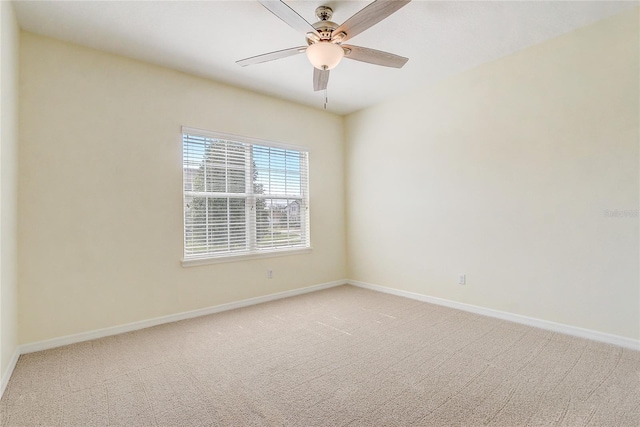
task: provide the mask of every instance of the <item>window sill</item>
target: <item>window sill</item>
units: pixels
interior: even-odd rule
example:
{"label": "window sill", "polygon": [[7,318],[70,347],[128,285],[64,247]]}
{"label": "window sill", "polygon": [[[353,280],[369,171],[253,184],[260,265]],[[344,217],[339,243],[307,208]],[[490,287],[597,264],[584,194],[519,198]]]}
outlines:
{"label": "window sill", "polygon": [[254,254],[232,255],[205,258],[191,259],[181,259],[182,267],[191,267],[211,264],[215,264],[233,262],[264,258],[303,254],[313,252],[311,247],[306,248],[290,249],[273,251]]}

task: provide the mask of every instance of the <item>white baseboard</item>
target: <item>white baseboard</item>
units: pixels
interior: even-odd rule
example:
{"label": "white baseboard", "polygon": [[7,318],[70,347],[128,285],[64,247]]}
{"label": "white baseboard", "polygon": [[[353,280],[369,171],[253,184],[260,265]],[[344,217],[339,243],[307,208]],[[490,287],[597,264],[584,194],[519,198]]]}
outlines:
{"label": "white baseboard", "polygon": [[20,354],[20,347],[18,346],[15,350],[9,363],[5,371],[2,375],[0,382],[0,398],[2,397],[7,386],[10,378],[15,368],[19,358]]}
{"label": "white baseboard", "polygon": [[592,340],[615,345],[626,348],[636,350],[640,350],[640,340],[633,339],[563,324],[501,311],[425,295],[397,289],[385,287],[353,280],[347,280],[348,284],[362,288],[381,292],[403,297],[439,305],[496,318],[564,334]]}
{"label": "white baseboard", "polygon": [[346,284],[347,280],[339,280],[302,288],[267,295],[219,305],[191,311],[174,314],[146,320],[80,333],[47,340],[24,344],[19,347],[19,354],[25,354],[105,337],[133,331],[168,323],[216,313],[299,295]]}

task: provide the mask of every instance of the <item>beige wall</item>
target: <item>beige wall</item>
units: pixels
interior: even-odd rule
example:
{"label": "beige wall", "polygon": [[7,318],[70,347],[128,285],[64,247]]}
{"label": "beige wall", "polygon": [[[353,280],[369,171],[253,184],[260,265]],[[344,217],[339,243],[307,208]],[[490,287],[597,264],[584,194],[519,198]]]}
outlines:
{"label": "beige wall", "polygon": [[[349,275],[352,279],[636,339],[640,338],[639,217],[606,217],[605,210],[636,210],[639,206],[639,50],[638,13],[636,9],[461,74],[433,87],[417,90],[412,94],[353,114],[346,118],[347,212]],[[457,285],[457,274],[467,273],[467,286]]]}
{"label": "beige wall", "polygon": [[[20,284],[20,342],[26,343],[215,305],[346,278],[344,227],[342,117],[226,86],[170,70],[23,32],[21,36],[20,197],[19,262]],[[182,204],[181,125],[310,147],[311,238],[313,253],[186,268],[182,268]],[[274,270],[274,279],[265,278],[268,267]]]}
{"label": "beige wall", "polygon": [[18,113],[18,55],[19,31],[11,3],[3,1],[0,4],[0,160],[0,329],[0,375],[4,376],[18,343],[18,329],[17,306],[18,297],[17,280],[17,212],[18,204],[17,181]]}

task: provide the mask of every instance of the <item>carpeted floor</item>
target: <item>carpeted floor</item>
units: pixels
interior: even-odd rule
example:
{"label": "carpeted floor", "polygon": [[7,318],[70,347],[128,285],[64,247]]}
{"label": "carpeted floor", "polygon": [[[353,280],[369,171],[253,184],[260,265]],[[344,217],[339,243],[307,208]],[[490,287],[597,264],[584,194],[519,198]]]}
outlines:
{"label": "carpeted floor", "polygon": [[0,425],[5,426],[299,426],[630,426],[640,426],[640,352],[585,340],[411,300],[348,286],[343,286],[297,297],[22,356],[0,403]]}

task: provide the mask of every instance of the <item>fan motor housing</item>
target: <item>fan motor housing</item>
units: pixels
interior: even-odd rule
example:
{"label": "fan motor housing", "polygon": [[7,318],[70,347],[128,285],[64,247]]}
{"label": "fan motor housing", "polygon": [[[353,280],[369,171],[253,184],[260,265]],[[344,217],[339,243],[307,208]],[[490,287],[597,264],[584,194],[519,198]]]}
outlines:
{"label": "fan motor housing", "polygon": [[332,33],[339,25],[334,22],[330,21],[319,21],[312,25],[317,30],[320,35],[321,39],[325,40],[326,39],[331,39]]}

